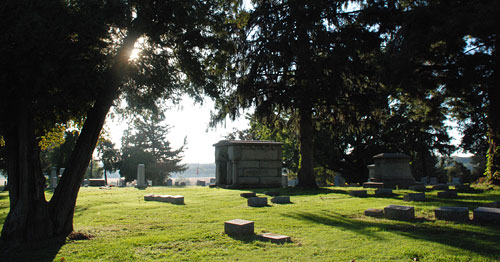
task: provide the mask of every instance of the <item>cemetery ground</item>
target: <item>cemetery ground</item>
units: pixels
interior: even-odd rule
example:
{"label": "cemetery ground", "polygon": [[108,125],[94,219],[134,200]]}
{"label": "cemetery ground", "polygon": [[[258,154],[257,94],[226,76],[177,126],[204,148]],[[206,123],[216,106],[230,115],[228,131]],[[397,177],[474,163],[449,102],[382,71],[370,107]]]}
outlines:
{"label": "cemetery ground", "polygon": [[[348,194],[349,190],[362,189],[354,187],[331,187],[315,190],[285,189],[272,189],[290,197],[292,204],[275,204],[268,200],[268,206],[257,208],[247,206],[247,200],[239,195],[243,192],[256,192],[259,197],[270,189],[254,190],[236,190],[202,187],[151,187],[144,190],[117,187],[109,189],[81,188],[76,207],[74,221],[75,231],[80,233],[63,242],[46,242],[27,247],[31,250],[11,250],[8,254],[8,261],[234,261],[487,261],[500,261],[500,225],[480,224],[473,222],[450,222],[434,219],[434,209],[441,206],[451,206],[468,207],[472,219],[472,210],[482,204],[500,200],[500,188],[462,193],[455,199],[437,198],[437,191],[426,192],[426,202],[403,202],[403,196],[411,190],[394,190],[395,195],[388,197],[374,197],[374,189],[368,189],[368,197],[353,197]],[[239,219],[255,221],[255,234],[267,232],[291,236],[291,243],[277,244],[260,240],[256,235],[236,237],[224,234],[224,221]],[[382,209],[390,204],[414,206],[416,219],[406,222],[364,216],[364,210],[371,208]],[[182,205],[143,200],[146,194],[183,195],[186,203]],[[0,192],[0,224],[4,221],[8,212],[8,192]]]}

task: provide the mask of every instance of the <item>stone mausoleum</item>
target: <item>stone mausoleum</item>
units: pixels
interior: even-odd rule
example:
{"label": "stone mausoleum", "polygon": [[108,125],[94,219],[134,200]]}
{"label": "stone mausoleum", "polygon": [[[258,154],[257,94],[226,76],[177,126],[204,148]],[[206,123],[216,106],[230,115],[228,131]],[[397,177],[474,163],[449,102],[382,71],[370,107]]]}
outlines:
{"label": "stone mausoleum", "polygon": [[215,144],[216,180],[217,186],[228,188],[247,188],[270,187],[281,187],[283,182],[282,175],[282,143],[277,142],[265,141],[222,140]]}
{"label": "stone mausoleum", "polygon": [[383,153],[373,156],[375,164],[367,166],[369,170],[369,181],[363,184],[364,187],[387,188],[392,188],[396,186],[403,188],[416,184],[414,177],[412,176],[409,164],[410,157],[407,155],[399,153]]}

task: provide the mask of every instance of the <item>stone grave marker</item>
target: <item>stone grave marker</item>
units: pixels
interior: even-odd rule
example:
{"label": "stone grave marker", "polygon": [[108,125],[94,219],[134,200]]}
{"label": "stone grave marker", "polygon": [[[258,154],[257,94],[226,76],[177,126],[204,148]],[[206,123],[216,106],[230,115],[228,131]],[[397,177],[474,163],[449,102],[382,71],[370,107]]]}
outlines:
{"label": "stone grave marker", "polygon": [[434,190],[449,190],[449,186],[446,184],[435,184],[437,185],[433,185],[432,188]]}
{"label": "stone grave marker", "polygon": [[384,211],[381,209],[370,208],[370,209],[365,210],[364,213],[365,216],[375,217],[380,218],[380,217],[384,217]]}
{"label": "stone grave marker", "polygon": [[140,189],[143,189],[147,187],[145,176],[145,165],[143,164],[138,164],[137,171],[137,183],[136,187]]}
{"label": "stone grave marker", "polygon": [[441,191],[443,192],[438,192],[437,195],[439,198],[457,198],[458,196],[457,192],[455,191]]}
{"label": "stone grave marker", "polygon": [[430,183],[428,184],[432,185],[436,185],[437,183],[437,178],[433,177],[430,178]]}
{"label": "stone grave marker", "polygon": [[52,167],[51,169],[50,186],[49,188],[51,189],[55,189],[57,187],[58,181],[57,173],[57,169],[56,167]]}
{"label": "stone grave marker", "polygon": [[479,207],[473,210],[473,220],[476,222],[497,223],[500,223],[500,208],[480,207]]}
{"label": "stone grave marker", "polygon": [[342,176],[338,175],[336,175],[334,179],[334,185],[338,187],[340,186],[344,186],[346,182],[344,178]]}
{"label": "stone grave marker", "polygon": [[198,180],[196,183],[197,186],[203,186],[204,188],[205,184],[205,181],[201,180]]}
{"label": "stone grave marker", "polygon": [[224,230],[225,234],[232,235],[253,235],[254,233],[254,223],[255,222],[246,220],[240,219],[233,219],[235,220],[226,221],[224,224]]}
{"label": "stone grave marker", "polygon": [[392,196],[393,194],[393,192],[391,188],[377,188],[375,191],[375,196]]}
{"label": "stone grave marker", "polygon": [[405,220],[407,221],[412,220],[415,218],[414,207],[408,206],[392,205],[390,205],[384,208],[384,214],[385,218],[395,220]]}
{"label": "stone grave marker", "polygon": [[[411,171],[409,163],[410,157],[407,155],[399,153],[384,153],[373,156],[374,164],[375,166],[371,172],[369,181],[363,184],[364,187],[377,187],[392,188],[396,186],[400,188],[406,188],[411,185],[415,184],[415,180],[411,173]],[[371,165],[369,169],[372,169]]]}
{"label": "stone grave marker", "polygon": [[409,202],[407,201],[412,201],[421,202],[426,200],[425,193],[410,193],[405,195],[403,200]]}
{"label": "stone grave marker", "polygon": [[245,198],[256,197],[256,193],[254,192],[243,192],[245,193],[241,193],[240,196]]}
{"label": "stone grave marker", "polygon": [[280,192],[274,191],[265,191],[264,194],[270,196],[279,196],[280,194]]}
{"label": "stone grave marker", "polygon": [[494,201],[496,202],[492,202],[484,204],[483,205],[484,207],[499,208],[500,208],[500,201]]}
{"label": "stone grave marker", "polygon": [[470,191],[471,187],[470,189],[470,185],[462,184],[457,185],[453,186],[456,188],[454,189],[460,192],[465,192]]}
{"label": "stone grave marker", "polygon": [[367,196],[367,191],[365,190],[350,190],[349,192],[349,196],[350,195],[354,197],[367,197],[368,195]]}
{"label": "stone grave marker", "polygon": [[423,185],[417,185],[409,186],[408,189],[411,190],[421,192],[425,192],[426,190],[426,186],[422,184]]}
{"label": "stone grave marker", "polygon": [[440,207],[434,210],[434,211],[436,219],[440,220],[455,221],[468,221],[469,219],[469,211],[467,207]]}
{"label": "stone grave marker", "polygon": [[247,199],[247,205],[251,207],[263,207],[267,206],[267,197],[251,197]]}
{"label": "stone grave marker", "polygon": [[172,186],[173,184],[173,183],[172,179],[167,179],[166,184],[166,186]]}
{"label": "stone grave marker", "polygon": [[291,242],[291,238],[289,236],[277,234],[269,233],[263,233],[257,235],[261,241],[269,241],[272,243],[280,244],[284,243]]}
{"label": "stone grave marker", "polygon": [[291,203],[290,201],[290,197],[288,196],[276,196],[271,199],[272,204],[273,203],[278,204],[287,204]]}

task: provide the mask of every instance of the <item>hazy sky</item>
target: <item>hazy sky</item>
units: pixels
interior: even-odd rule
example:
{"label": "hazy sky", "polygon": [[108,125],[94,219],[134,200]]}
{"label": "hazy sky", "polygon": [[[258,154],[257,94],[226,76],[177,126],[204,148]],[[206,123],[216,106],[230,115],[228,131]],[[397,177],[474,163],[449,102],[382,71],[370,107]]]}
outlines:
{"label": "hazy sky", "polygon": [[[171,126],[171,130],[167,137],[173,148],[175,149],[181,146],[184,138],[187,137],[187,148],[184,153],[184,163],[214,163],[214,150],[213,145],[224,138],[225,135],[233,130],[233,128],[242,129],[248,128],[248,121],[242,117],[234,122],[227,120],[225,125],[220,125],[215,129],[208,129],[208,124],[210,120],[210,112],[214,106],[213,102],[207,99],[203,105],[194,104],[193,100],[186,96],[183,99],[179,107],[171,109],[165,112],[166,120],[165,122]],[[116,147],[121,147],[121,138],[123,131],[127,128],[127,123],[120,122],[119,120],[112,120],[108,119],[106,123],[110,131],[112,140]]]}

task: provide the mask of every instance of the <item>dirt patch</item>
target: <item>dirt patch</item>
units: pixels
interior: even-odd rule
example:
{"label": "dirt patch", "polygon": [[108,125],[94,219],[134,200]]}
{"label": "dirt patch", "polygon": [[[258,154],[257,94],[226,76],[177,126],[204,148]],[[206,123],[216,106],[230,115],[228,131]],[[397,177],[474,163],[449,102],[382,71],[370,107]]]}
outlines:
{"label": "dirt patch", "polygon": [[91,235],[86,233],[80,232],[73,232],[69,234],[68,237],[69,240],[89,240],[93,238],[94,236]]}

